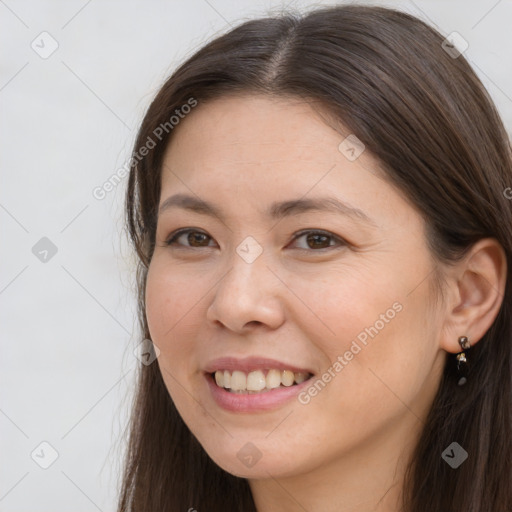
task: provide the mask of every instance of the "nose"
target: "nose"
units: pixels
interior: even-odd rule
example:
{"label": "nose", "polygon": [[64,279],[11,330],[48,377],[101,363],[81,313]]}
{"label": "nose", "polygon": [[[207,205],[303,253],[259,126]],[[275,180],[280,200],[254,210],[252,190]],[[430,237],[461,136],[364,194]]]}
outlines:
{"label": "nose", "polygon": [[230,262],[230,267],[218,283],[212,302],[207,310],[207,321],[220,324],[232,331],[241,334],[248,332],[255,328],[277,329],[284,322],[283,299],[282,301],[283,284],[268,266],[265,256],[261,255],[254,261],[248,262],[235,253]]}

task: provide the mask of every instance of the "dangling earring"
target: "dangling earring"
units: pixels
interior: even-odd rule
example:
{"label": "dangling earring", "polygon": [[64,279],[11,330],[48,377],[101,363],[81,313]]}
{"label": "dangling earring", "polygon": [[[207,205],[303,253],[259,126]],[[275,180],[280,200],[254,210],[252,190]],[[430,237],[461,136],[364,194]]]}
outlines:
{"label": "dangling earring", "polygon": [[457,367],[457,371],[458,385],[460,386],[464,385],[467,381],[468,373],[468,365],[466,357],[465,351],[470,349],[470,344],[468,338],[465,336],[461,336],[458,341],[463,351],[457,354],[456,355]]}

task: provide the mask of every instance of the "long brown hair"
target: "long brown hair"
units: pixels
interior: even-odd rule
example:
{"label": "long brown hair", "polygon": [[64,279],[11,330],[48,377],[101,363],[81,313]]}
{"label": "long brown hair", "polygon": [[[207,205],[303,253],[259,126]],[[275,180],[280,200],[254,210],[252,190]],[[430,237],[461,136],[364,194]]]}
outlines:
{"label": "long brown hair", "polygon": [[[503,191],[512,186],[512,161],[510,141],[491,98],[463,56],[447,52],[443,36],[419,19],[396,10],[376,6],[342,5],[318,9],[303,15],[290,13],[249,21],[212,40],[186,61],[167,80],[148,109],[136,140],[126,196],[126,226],[140,261],[137,270],[140,327],[144,338],[150,338],[145,315],[144,294],[147,270],[154,248],[163,154],[172,135],[171,116],[184,105],[215,98],[242,91],[298,98],[316,101],[362,141],[368,150],[378,159],[391,183],[400,188],[423,216],[428,226],[428,242],[434,256],[443,262],[457,261],[479,238],[495,237],[505,249],[508,269],[512,268],[512,203]],[[443,377],[404,480],[403,512],[501,512],[512,511],[512,290],[509,272],[502,305],[497,318],[482,340],[471,349],[472,372],[466,386],[458,387],[453,378],[453,357],[448,358]],[[191,509],[250,512],[256,510],[247,481],[224,472],[209,457],[181,419],[166,388],[157,364],[141,365],[132,415],[118,512],[185,511]],[[466,461],[454,470],[441,457],[442,451],[456,441],[470,454]],[[139,151],[151,139],[158,143],[141,159]]]}

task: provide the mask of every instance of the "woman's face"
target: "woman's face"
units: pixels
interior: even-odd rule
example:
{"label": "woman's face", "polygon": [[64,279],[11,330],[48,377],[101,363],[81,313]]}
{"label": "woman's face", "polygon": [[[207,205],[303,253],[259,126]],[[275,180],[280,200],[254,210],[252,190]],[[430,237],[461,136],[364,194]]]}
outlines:
{"label": "woman's face", "polygon": [[415,209],[384,179],[376,161],[350,138],[328,126],[310,104],[296,100],[244,95],[219,99],[197,107],[178,125],[165,155],[155,251],[149,268],[146,293],[147,317],[152,339],[161,352],[158,361],[167,389],[186,424],[215,462],[229,472],[239,476],[257,478],[298,475],[378,451],[385,457],[404,447],[421,426],[437,389],[446,354],[439,346],[441,316],[433,307],[431,285],[434,262],[427,248],[423,221]]}

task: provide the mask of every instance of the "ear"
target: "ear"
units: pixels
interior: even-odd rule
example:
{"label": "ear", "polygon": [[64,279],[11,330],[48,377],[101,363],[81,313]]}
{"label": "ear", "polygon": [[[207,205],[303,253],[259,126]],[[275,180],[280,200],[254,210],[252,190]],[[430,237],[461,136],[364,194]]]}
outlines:
{"label": "ear", "polygon": [[503,300],[507,273],[507,263],[505,253],[500,243],[495,238],[484,238],[475,243],[466,256],[448,271],[448,290],[446,302],[445,319],[443,324],[441,340],[441,347],[448,352],[453,353],[461,352],[461,348],[457,341],[460,336],[467,336],[471,346],[477,343],[490,328],[497,316]]}

